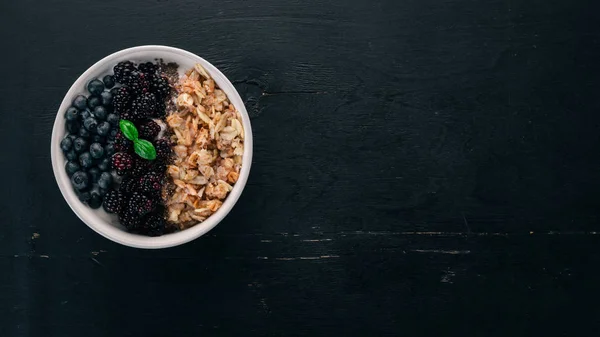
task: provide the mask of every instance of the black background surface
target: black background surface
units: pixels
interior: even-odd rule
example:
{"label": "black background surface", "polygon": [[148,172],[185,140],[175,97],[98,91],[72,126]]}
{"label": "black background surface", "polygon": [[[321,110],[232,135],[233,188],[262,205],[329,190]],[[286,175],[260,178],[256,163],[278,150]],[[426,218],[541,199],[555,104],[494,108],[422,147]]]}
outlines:
{"label": "black background surface", "polygon": [[[169,1],[0,1],[0,123],[2,187],[0,209],[0,336],[499,336],[597,336],[600,252],[599,193],[600,147],[600,25],[598,1],[341,0]],[[252,171],[244,193],[231,214],[209,234],[182,247],[156,251],[137,250],[117,245],[95,234],[73,214],[59,192],[51,169],[49,145],[52,124],[61,100],[73,81],[94,62],[118,49],[145,44],[162,44],[184,48],[205,58],[226,73],[244,99],[252,121],[255,143]]]}

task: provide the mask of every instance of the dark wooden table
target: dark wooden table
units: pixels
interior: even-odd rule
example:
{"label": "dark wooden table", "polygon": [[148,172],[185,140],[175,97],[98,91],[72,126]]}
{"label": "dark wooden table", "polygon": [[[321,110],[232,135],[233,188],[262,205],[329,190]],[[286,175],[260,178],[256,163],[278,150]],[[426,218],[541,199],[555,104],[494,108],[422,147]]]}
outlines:
{"label": "dark wooden table", "polygon": [[[558,0],[534,1],[405,0],[103,1],[0,1],[1,76],[0,119],[2,189],[0,245],[0,336],[390,336],[598,336],[600,245],[600,26],[598,2]],[[94,233],[71,212],[56,186],[50,163],[50,132],[60,102],[72,82],[95,61],[119,49],[142,44],[166,44],[190,50],[215,64],[236,84],[251,116],[255,139],[254,160],[248,185],[233,212],[208,235],[181,247],[156,251],[135,250],[115,244]]]}

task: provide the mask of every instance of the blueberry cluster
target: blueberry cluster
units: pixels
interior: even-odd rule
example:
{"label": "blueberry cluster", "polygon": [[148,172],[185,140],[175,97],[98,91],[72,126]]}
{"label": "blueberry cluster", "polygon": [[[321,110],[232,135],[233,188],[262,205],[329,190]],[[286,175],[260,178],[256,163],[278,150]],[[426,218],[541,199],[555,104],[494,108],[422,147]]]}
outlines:
{"label": "blueberry cluster", "polygon": [[113,189],[113,177],[111,173],[111,156],[115,153],[114,140],[118,133],[119,116],[114,112],[113,99],[114,89],[109,91],[115,84],[114,76],[108,75],[101,80],[95,79],[89,82],[86,89],[90,92],[90,96],[78,95],[65,113],[67,136],[61,141],[60,145],[67,159],[65,169],[80,200],[95,209],[101,206],[105,195]]}

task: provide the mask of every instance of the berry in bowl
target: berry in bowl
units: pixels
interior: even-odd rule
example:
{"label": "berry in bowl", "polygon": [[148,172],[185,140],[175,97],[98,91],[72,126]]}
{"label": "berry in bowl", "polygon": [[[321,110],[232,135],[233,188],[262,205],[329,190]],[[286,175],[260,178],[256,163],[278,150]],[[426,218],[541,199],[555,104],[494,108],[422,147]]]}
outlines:
{"label": "berry in bowl", "polygon": [[118,243],[139,248],[164,248],[188,242],[206,233],[221,221],[239,198],[248,178],[252,154],[252,136],[249,118],[241,99],[230,81],[210,63],[184,50],[162,46],[143,46],[127,49],[110,55],[89,68],[73,85],[63,100],[53,127],[51,152],[54,174],[63,196],[77,216],[98,233]]}

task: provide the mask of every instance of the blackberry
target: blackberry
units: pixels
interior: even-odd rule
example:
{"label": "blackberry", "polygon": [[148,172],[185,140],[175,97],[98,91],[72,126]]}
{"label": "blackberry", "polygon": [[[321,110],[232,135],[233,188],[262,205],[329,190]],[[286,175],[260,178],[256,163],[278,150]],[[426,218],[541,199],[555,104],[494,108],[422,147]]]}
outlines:
{"label": "blackberry", "polygon": [[137,215],[133,213],[126,210],[119,214],[119,220],[121,224],[129,230],[131,230],[137,227],[140,221],[140,217]]}
{"label": "blackberry", "polygon": [[131,102],[132,98],[131,94],[128,88],[126,87],[118,87],[120,88],[116,88],[115,93],[113,96],[113,105],[114,109],[117,113],[121,113],[125,111],[129,106]]}
{"label": "blackberry", "polygon": [[131,152],[133,148],[133,143],[128,139],[127,139],[121,131],[118,131],[118,132],[115,137],[114,144],[114,150],[117,152]]}
{"label": "blackberry", "polygon": [[140,95],[146,92],[149,92],[151,87],[147,77],[144,73],[135,71],[131,75],[123,84],[128,87],[131,92],[136,95]]}
{"label": "blackberry", "polygon": [[166,116],[166,105],[164,101],[164,100],[160,99],[157,103],[155,115],[156,118],[159,118],[164,119]]}
{"label": "blackberry", "polygon": [[165,161],[169,159],[172,155],[172,151],[171,142],[166,138],[162,138],[155,141],[154,144],[156,151],[157,155],[157,159],[159,159]]}
{"label": "blackberry", "polygon": [[120,114],[120,119],[131,121],[136,121],[140,118],[135,114],[133,113],[132,109],[129,108],[124,111],[123,110]]}
{"label": "blackberry", "polygon": [[138,157],[135,162],[134,168],[131,171],[129,175],[132,177],[138,178],[139,177],[146,173],[150,167],[150,162],[147,160]]}
{"label": "blackberry", "polygon": [[145,193],[153,197],[159,197],[162,189],[163,183],[161,176],[156,172],[149,172],[141,177],[140,182],[140,190]]}
{"label": "blackberry", "polygon": [[111,213],[120,213],[124,210],[127,205],[127,201],[124,195],[119,191],[111,191],[107,193],[104,199],[103,207],[106,212]]}
{"label": "blackberry", "polygon": [[156,138],[158,135],[161,129],[159,125],[155,122],[151,120],[142,124],[138,129],[140,138],[148,140],[152,140]]}
{"label": "blackberry", "polygon": [[133,100],[131,104],[132,110],[137,114],[141,116],[152,116],[155,114],[157,107],[157,101],[156,96],[152,93],[147,92],[142,94]]}
{"label": "blackberry", "polygon": [[165,219],[162,211],[154,211],[149,214],[145,217],[142,220],[139,224],[138,228],[136,228],[136,232],[140,234],[151,236],[159,236],[165,233]]}
{"label": "blackberry", "polygon": [[132,72],[136,71],[136,67],[134,63],[130,61],[123,61],[115,65],[113,69],[114,74],[114,78],[117,82],[122,83],[123,83],[130,77]]}
{"label": "blackberry", "polygon": [[150,117],[148,113],[146,111],[142,110],[134,110],[133,108],[123,114],[122,119],[126,119],[133,122],[139,122],[144,120],[149,117]]}
{"label": "blackberry", "polygon": [[150,199],[141,193],[137,192],[133,192],[129,201],[129,211],[138,216],[142,216],[150,212],[154,209],[154,204],[151,199]]}
{"label": "blackberry", "polygon": [[150,62],[146,62],[138,65],[138,70],[146,74],[154,74],[157,70],[157,66],[154,64]]}
{"label": "blackberry", "polygon": [[167,97],[171,91],[171,87],[170,87],[168,82],[165,78],[158,74],[156,74],[152,77],[151,84],[151,90],[159,96],[163,98]]}
{"label": "blackberry", "polygon": [[119,187],[119,191],[125,195],[129,195],[134,192],[137,188],[139,182],[135,179],[130,177],[131,178],[125,178],[121,183]]}
{"label": "blackberry", "polygon": [[112,156],[112,168],[115,169],[118,175],[123,175],[127,174],[129,170],[133,169],[133,159],[131,155],[127,153],[122,152],[118,152]]}

